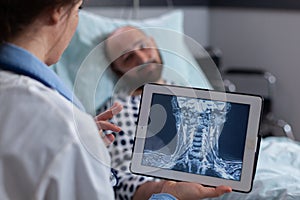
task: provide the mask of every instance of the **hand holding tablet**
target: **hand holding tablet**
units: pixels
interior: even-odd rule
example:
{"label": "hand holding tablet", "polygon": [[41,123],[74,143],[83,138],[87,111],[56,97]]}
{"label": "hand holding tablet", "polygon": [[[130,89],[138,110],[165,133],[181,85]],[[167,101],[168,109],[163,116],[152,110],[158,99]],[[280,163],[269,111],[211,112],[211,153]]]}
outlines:
{"label": "hand holding tablet", "polygon": [[262,104],[262,98],[257,96],[241,94],[228,93],[181,87],[164,85],[146,84],[143,92],[133,152],[131,167],[131,171],[134,173],[181,181],[195,182],[210,186],[226,185],[231,186],[233,190],[245,192],[251,191],[258,153],[258,149],[260,140],[258,134]]}
{"label": "hand holding tablet", "polygon": [[166,193],[171,194],[174,196],[178,199],[198,200],[200,199],[207,198],[211,198],[218,197],[226,193],[228,193],[232,191],[230,187],[226,186],[217,186],[216,188],[210,187],[205,187],[200,184],[194,183],[185,182],[165,181],[162,189],[161,193]]}

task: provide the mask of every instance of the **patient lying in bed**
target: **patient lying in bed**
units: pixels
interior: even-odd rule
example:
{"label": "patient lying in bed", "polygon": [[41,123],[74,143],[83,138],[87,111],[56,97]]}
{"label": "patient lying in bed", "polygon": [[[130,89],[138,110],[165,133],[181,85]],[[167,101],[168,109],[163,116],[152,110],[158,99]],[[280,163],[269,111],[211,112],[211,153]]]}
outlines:
{"label": "patient lying in bed", "polygon": [[[107,55],[114,61],[111,65],[112,70],[120,77],[123,77],[127,81],[120,93],[115,93],[105,104],[100,110],[106,110],[113,102],[118,101],[123,104],[124,110],[119,115],[111,120],[120,126],[123,131],[116,135],[116,140],[109,149],[112,157],[112,167],[118,169],[118,175],[120,179],[120,184],[115,189],[116,195],[116,199],[137,198],[135,199],[145,198],[154,193],[160,186],[160,180],[149,177],[134,175],[130,173],[129,168],[131,157],[131,153],[135,129],[134,124],[136,124],[140,100],[140,96],[142,88],[140,86],[145,82],[156,82],[160,83],[164,82],[161,76],[161,67],[162,61],[155,45],[154,41],[149,42],[150,39],[138,30],[132,27],[123,27],[114,32],[119,34],[123,31],[132,31],[132,38],[126,38],[131,36],[131,33],[126,36],[114,40],[114,42],[106,42]],[[261,144],[259,160],[253,188],[252,192],[248,194],[238,193],[227,194],[220,199],[288,199],[296,196],[300,197],[300,193],[294,192],[300,190],[300,181],[298,177],[300,177],[300,159],[298,155],[300,148],[299,144],[287,138],[276,138],[264,138]],[[125,45],[129,55],[125,55],[120,57],[113,55],[117,53],[110,48],[115,45],[121,45]],[[156,67],[156,71],[151,71],[151,66]],[[143,64],[144,68],[135,67]],[[133,46],[129,41],[138,44]],[[116,49],[121,50],[121,46]],[[115,60],[111,58],[119,57]],[[131,85],[129,90],[127,85]],[[126,74],[129,68],[130,72]],[[141,37],[136,36],[141,34]]]}
{"label": "patient lying in bed", "polygon": [[[271,137],[262,139],[257,169],[252,192],[246,194],[233,192],[218,198],[231,200],[238,199],[247,199],[251,200],[256,199],[300,199],[300,158],[299,154],[300,150],[300,144],[285,137]],[[95,42],[99,43],[99,32],[108,27],[112,30],[121,24],[116,25],[109,19],[96,16],[81,11],[80,21],[77,31],[70,45],[60,61],[57,65],[56,72],[71,86],[82,101],[89,112],[93,114],[93,108],[90,109],[89,105],[101,105],[100,98],[104,96],[101,91],[111,92],[113,87],[108,84],[100,83],[107,88],[99,88],[100,92],[95,94],[95,89],[94,85],[90,86],[91,83],[96,83],[99,77],[98,75],[93,79],[95,73],[95,69],[90,70],[92,73],[84,75],[76,76],[78,70],[81,62],[96,45]],[[137,186],[154,179],[143,177],[130,177],[133,175],[129,172],[127,163],[130,163],[130,155],[135,129],[128,124],[134,124],[137,116],[139,99],[133,97],[129,97],[126,102],[132,104],[113,120],[123,127],[123,131],[118,137],[114,145],[120,147],[119,151],[113,152],[115,155],[112,161],[114,165],[118,165],[123,174],[130,180],[138,184],[133,185],[125,184],[116,189],[117,193],[125,199],[125,196],[131,197],[135,193]],[[180,22],[182,13],[175,12],[169,15],[169,19],[166,17],[156,19],[165,27],[171,24],[179,18]],[[194,74],[183,69],[176,70],[190,79],[195,78]],[[163,54],[160,55],[168,66],[174,66],[170,62],[176,63],[173,58],[169,59]],[[92,96],[94,104],[85,101]],[[98,55],[95,56],[98,60],[92,63],[99,63]],[[122,160],[127,161],[123,164],[127,166],[123,168]],[[196,78],[203,77],[196,74]],[[163,80],[168,77],[163,76]],[[105,81],[110,80],[106,77]],[[75,85],[76,81],[80,84]],[[68,71],[60,71],[64,69]],[[101,62],[101,65],[106,65]],[[123,151],[127,152],[124,155]]]}

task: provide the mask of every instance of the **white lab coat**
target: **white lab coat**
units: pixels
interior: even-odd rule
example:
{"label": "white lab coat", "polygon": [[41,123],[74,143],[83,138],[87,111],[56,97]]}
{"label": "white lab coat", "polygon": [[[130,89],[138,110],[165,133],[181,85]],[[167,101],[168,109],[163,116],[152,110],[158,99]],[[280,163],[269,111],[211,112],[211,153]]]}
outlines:
{"label": "white lab coat", "polygon": [[98,131],[92,117],[74,107],[72,103],[67,100],[55,91],[45,86],[39,82],[26,76],[22,76],[0,70],[0,182],[0,199],[24,200],[31,199],[49,199],[66,200],[83,199],[87,200],[102,199],[108,200],[114,197],[112,188],[109,180],[110,172],[110,158],[105,146],[101,139],[98,135]]}

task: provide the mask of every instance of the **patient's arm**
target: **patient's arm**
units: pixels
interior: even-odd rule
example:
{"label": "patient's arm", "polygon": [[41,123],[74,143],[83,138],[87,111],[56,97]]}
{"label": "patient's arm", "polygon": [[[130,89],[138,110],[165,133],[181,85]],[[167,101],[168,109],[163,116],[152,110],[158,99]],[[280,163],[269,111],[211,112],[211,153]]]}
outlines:
{"label": "patient's arm", "polygon": [[205,187],[200,184],[196,183],[181,182],[169,181],[164,181],[154,182],[150,181],[143,184],[138,187],[133,197],[133,200],[147,199],[151,197],[152,194],[163,193],[167,193],[172,195],[179,199],[198,200],[198,199],[218,197],[233,190],[230,187],[226,186],[219,186],[215,188],[213,187]]}
{"label": "patient's arm", "polygon": [[161,193],[164,181],[155,182],[153,181],[148,181],[150,182],[146,182],[139,186],[135,192],[133,198],[133,200],[148,199],[150,198],[152,194]]}
{"label": "patient's arm", "polygon": [[185,182],[165,181],[163,184],[162,188],[161,193],[167,193],[172,195],[178,199],[199,200],[199,199],[210,198],[218,197],[226,193],[228,193],[232,191],[231,187],[226,186],[210,187],[201,186],[203,185],[196,183]]}

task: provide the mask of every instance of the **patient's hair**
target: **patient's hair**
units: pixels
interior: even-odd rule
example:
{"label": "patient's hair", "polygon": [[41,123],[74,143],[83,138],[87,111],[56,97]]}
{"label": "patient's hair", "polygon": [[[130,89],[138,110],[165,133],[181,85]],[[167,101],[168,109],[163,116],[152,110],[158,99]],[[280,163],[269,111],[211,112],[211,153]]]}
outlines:
{"label": "patient's hair", "polygon": [[[111,68],[114,69],[114,59],[113,61],[109,54],[107,48],[108,48],[107,44],[108,40],[109,40],[113,37],[118,35],[119,33],[120,35],[119,31],[125,28],[131,28],[139,31],[143,34],[145,35],[146,34],[137,27],[129,25],[124,25],[126,26],[122,26],[117,28],[110,33],[105,37],[107,39],[104,42],[104,53],[106,57],[111,64],[110,65]],[[122,32],[121,33],[122,35]]]}
{"label": "patient's hair", "polygon": [[0,43],[3,43],[11,38],[16,36],[21,33],[24,28],[31,23],[44,12],[48,9],[54,8],[59,6],[68,5],[68,4],[73,5],[79,2],[79,0],[0,0]]}
{"label": "patient's hair", "polygon": [[[116,69],[115,62],[115,60],[112,60],[107,49],[108,48],[107,44],[108,40],[109,40],[113,37],[118,35],[120,31],[121,30],[125,28],[130,28],[138,31],[142,33],[143,35],[147,36],[146,33],[139,28],[131,25],[127,25],[116,28],[114,31],[110,32],[112,33],[107,34],[106,39],[104,42],[104,53],[110,64],[109,66],[113,72],[119,76],[122,76],[123,74],[123,73]],[[122,31],[121,34],[123,33]]]}

